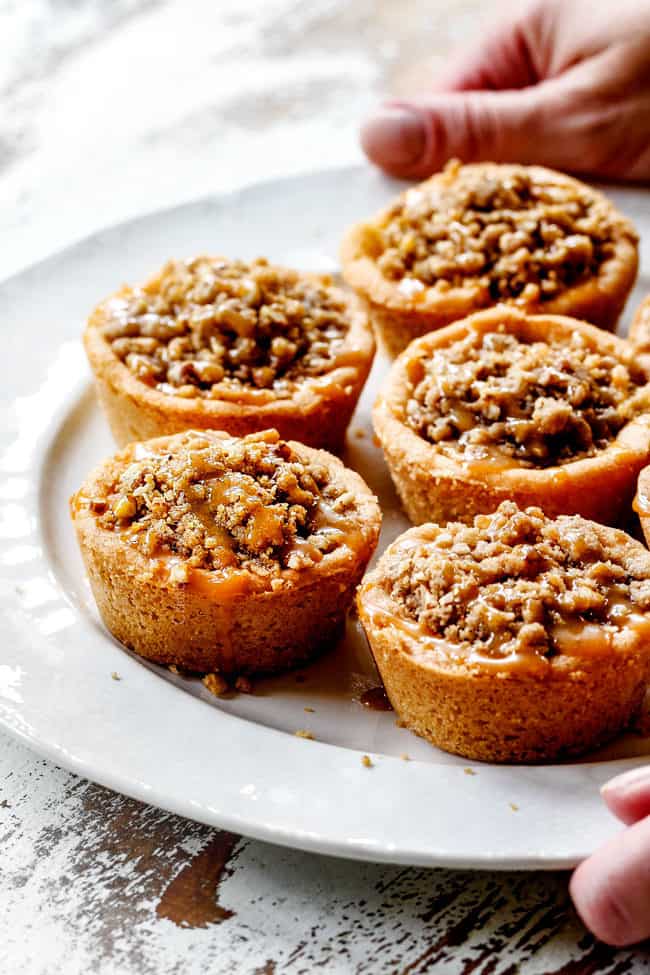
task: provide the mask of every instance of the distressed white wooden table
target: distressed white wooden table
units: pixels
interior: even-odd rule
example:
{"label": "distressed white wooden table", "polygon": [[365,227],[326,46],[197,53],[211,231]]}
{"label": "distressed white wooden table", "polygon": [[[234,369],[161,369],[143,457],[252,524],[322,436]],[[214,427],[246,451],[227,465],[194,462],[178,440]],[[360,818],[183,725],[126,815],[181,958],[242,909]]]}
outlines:
{"label": "distressed white wooden table", "polygon": [[[262,177],[356,160],[356,122],[384,90],[406,86],[416,60],[441,58],[455,42],[474,32],[497,5],[466,0],[141,0],[0,0],[0,274],[4,275],[99,226],[139,212]],[[271,847],[189,822],[114,794],[60,770],[0,734],[0,971],[14,975],[170,975],[181,972],[292,973],[419,973],[439,971],[469,975],[628,973],[649,967],[650,952],[616,951],[594,943],[571,911],[564,874],[495,874],[393,868],[351,863]]]}

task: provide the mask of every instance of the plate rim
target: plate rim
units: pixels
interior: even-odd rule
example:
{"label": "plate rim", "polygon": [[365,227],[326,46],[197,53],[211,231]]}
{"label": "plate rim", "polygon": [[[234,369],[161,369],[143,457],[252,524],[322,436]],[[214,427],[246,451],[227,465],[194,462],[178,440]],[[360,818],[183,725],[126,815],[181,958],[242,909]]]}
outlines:
{"label": "plate rim", "polygon": [[[0,683],[0,726],[10,735],[55,764],[102,785],[174,813],[267,842],[352,859],[423,866],[487,869],[561,869],[572,867],[592,851],[585,845],[566,854],[557,855],[545,848],[526,856],[484,851],[480,856],[446,852],[441,848],[411,848],[406,844],[376,843],[367,837],[342,837],[281,826],[281,821],[251,813],[247,816],[193,804],[145,781],[133,779],[116,767],[97,767],[89,758],[66,749],[66,735],[60,734],[58,742],[38,724],[28,725],[29,709],[3,696]],[[44,269],[77,259],[88,248],[106,241],[108,237],[149,224],[154,218],[170,220],[192,208],[208,204],[226,205],[241,195],[255,196],[292,187],[298,182],[318,182],[347,174],[347,179],[369,178],[365,167],[345,165],[321,170],[312,170],[276,179],[270,179],[151,210],[105,226],[16,271],[0,282],[0,295],[20,287]],[[406,763],[391,756],[377,756],[373,770],[362,769],[358,750],[320,742],[303,742],[281,731],[257,725],[231,714],[226,714],[187,694],[182,695],[193,709],[214,723],[217,713],[224,723],[236,722],[265,736],[281,736],[281,747],[301,768],[311,763],[315,753],[326,766],[335,754],[345,753],[349,762],[357,764],[354,793],[376,793],[376,780],[383,777],[387,768],[392,768],[391,781],[402,780],[406,765],[425,779],[450,781],[465,771],[460,767],[413,761]],[[30,472],[38,489],[27,498],[40,514],[42,474],[49,462],[64,420],[75,410],[89,383],[86,374],[53,408],[33,445]],[[614,772],[646,763],[645,756],[624,759],[556,766],[480,766],[476,779],[506,780],[510,770],[538,773],[540,769],[552,769],[552,777],[570,781],[578,769],[586,770],[593,790]],[[140,672],[133,688],[147,687],[149,680],[167,688],[162,696],[179,691],[133,659],[127,666],[121,657],[121,667],[131,675]],[[40,517],[28,536],[45,551],[44,523]],[[2,431],[0,447],[8,449],[19,430]],[[0,596],[0,607],[13,609],[5,587]],[[70,606],[68,593],[59,592],[62,606]],[[13,474],[0,472],[0,488]],[[98,640],[113,639],[96,627]],[[9,406],[23,394],[18,393],[1,405]],[[385,180],[386,188],[394,192],[396,181]],[[7,539],[0,535],[0,553],[6,549]],[[12,632],[18,633],[21,627],[15,624]],[[240,730],[242,741],[249,737]],[[85,619],[84,626],[94,625]],[[609,819],[610,829],[616,821]]]}

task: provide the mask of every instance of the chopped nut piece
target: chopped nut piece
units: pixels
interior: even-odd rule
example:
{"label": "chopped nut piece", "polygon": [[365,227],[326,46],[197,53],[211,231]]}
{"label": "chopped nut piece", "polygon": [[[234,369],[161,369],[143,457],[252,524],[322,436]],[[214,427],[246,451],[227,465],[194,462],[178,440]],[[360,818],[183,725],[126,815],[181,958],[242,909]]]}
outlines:
{"label": "chopped nut piece", "polygon": [[310,713],[315,713],[315,709],[314,708],[309,706],[305,706],[303,709],[305,712]]}
{"label": "chopped nut piece", "polygon": [[400,756],[400,757],[403,761],[407,761],[407,762],[411,760],[409,755],[406,753],[402,753]]}
{"label": "chopped nut piece", "polygon": [[294,732],[296,737],[302,738],[310,740],[314,740],[314,735],[311,731],[304,729],[299,729]]}
{"label": "chopped nut piece", "polygon": [[463,769],[464,773],[465,774],[469,776],[474,776],[477,774],[475,770],[470,767],[467,767]]}
{"label": "chopped nut piece", "polygon": [[510,802],[509,805],[512,811],[519,811],[519,807],[520,808],[517,804]]}
{"label": "chopped nut piece", "polygon": [[228,683],[222,676],[216,673],[212,673],[205,676],[202,681],[203,684],[210,693],[216,696],[222,696],[230,690]]}
{"label": "chopped nut piece", "polygon": [[169,570],[169,582],[176,584],[184,584],[188,582],[189,576],[189,568],[186,563],[174,563]]}
{"label": "chopped nut piece", "polygon": [[373,767],[373,763],[369,755],[365,754],[361,757],[361,762],[364,767],[369,768]]}
{"label": "chopped nut piece", "polygon": [[111,678],[115,681],[121,681],[122,679],[120,675],[116,672],[114,670],[111,674]]}
{"label": "chopped nut piece", "polygon": [[124,520],[131,518],[135,515],[137,509],[135,501],[131,498],[123,496],[116,500],[113,506],[113,512],[116,518]]}

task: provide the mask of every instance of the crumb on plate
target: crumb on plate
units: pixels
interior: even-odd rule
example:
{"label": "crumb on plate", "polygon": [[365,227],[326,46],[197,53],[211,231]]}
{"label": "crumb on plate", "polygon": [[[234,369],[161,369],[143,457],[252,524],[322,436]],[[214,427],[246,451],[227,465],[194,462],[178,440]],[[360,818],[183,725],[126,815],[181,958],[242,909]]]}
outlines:
{"label": "crumb on plate", "polygon": [[216,696],[222,696],[228,692],[229,686],[226,680],[220,675],[216,673],[212,673],[206,675],[202,680],[203,684],[210,693]]}

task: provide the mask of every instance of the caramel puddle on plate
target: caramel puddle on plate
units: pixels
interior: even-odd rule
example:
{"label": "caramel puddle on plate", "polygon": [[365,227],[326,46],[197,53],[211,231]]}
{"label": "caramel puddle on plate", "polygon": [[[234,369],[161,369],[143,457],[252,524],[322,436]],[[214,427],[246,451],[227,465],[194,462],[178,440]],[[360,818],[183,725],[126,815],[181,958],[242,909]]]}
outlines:
{"label": "caramel puddle on plate", "polygon": [[389,711],[393,709],[383,686],[377,686],[368,689],[361,694],[358,701],[365,707],[372,710],[381,711]]}
{"label": "caramel puddle on plate", "polygon": [[171,921],[179,927],[190,928],[205,928],[212,924],[220,923],[232,917],[234,912],[223,907],[218,902],[218,892],[225,868],[241,836],[223,831],[218,831],[203,850],[192,859],[167,886],[156,908],[156,915]]}

